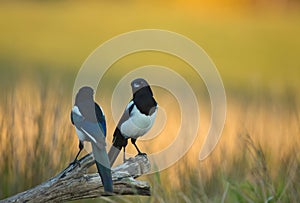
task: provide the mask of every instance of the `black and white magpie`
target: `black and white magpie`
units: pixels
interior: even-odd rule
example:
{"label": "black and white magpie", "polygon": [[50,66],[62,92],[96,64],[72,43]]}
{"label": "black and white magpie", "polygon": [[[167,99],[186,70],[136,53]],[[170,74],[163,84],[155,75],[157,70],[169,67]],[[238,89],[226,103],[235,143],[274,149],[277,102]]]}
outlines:
{"label": "black and white magpie", "polygon": [[111,166],[112,166],[121,150],[123,147],[124,153],[124,162],[125,160],[125,149],[127,145],[129,137],[132,143],[138,151],[138,154],[147,155],[141,152],[137,146],[136,141],[138,137],[142,136],[149,131],[153,124],[155,120],[158,106],[157,107],[157,103],[153,97],[152,91],[148,83],[143,78],[139,78],[132,81],[131,83],[133,98],[129,103],[126,108],[114,132],[113,137],[113,144],[108,154]]}
{"label": "black and white magpie", "polygon": [[104,114],[100,106],[95,102],[93,98],[94,92],[92,88],[85,86],[80,89],[77,94],[75,99],[75,103],[72,109],[71,114],[71,122],[75,127],[79,140],[79,151],[77,154],[73,163],[77,163],[77,159],[84,146],[83,143],[85,141],[91,142],[92,146],[92,149],[98,171],[102,181],[103,186],[105,191],[109,192],[113,192],[113,187],[110,164],[107,152],[106,151],[106,144],[105,140],[106,136],[106,123]]}

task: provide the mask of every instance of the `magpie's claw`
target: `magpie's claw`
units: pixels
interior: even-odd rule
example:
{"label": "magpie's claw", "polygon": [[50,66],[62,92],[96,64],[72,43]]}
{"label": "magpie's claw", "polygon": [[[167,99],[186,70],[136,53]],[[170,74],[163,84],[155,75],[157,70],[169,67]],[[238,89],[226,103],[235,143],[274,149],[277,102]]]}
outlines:
{"label": "magpie's claw", "polygon": [[135,156],[143,156],[147,157],[147,154],[145,153],[140,152]]}
{"label": "magpie's claw", "polygon": [[65,177],[67,172],[71,171],[69,170],[71,169],[68,169],[71,165],[73,169],[74,168],[78,165],[80,168],[81,166],[80,161],[76,159],[77,160],[75,160],[69,164],[69,166],[65,169],[64,170],[60,176],[59,179]]}
{"label": "magpie's claw", "polygon": [[80,168],[81,166],[80,161],[76,159],[77,160],[75,160],[68,165],[72,166],[71,165],[74,167],[76,167],[77,164]]}

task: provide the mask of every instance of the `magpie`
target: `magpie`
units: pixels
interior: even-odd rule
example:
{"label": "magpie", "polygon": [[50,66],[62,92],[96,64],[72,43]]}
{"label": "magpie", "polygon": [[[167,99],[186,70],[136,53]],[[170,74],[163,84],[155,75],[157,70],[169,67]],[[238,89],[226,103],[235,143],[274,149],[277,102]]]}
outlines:
{"label": "magpie", "polygon": [[72,163],[78,162],[77,158],[84,147],[83,142],[86,141],[91,142],[92,146],[92,150],[97,168],[102,181],[102,183],[106,192],[113,192],[113,187],[111,171],[110,164],[106,150],[106,144],[105,140],[106,136],[106,125],[105,116],[100,106],[93,100],[94,91],[91,87],[83,86],[78,92],[75,99],[75,103],[72,109],[71,114],[71,121],[75,128],[77,135],[79,139],[79,151],[76,156]]}
{"label": "magpie", "polygon": [[139,155],[147,155],[141,152],[137,146],[136,141],[138,137],[142,136],[149,131],[153,124],[155,120],[158,106],[156,101],[153,97],[152,91],[147,81],[141,78],[137,78],[131,82],[131,85],[133,97],[131,101],[128,104],[114,132],[113,137],[113,142],[112,146],[109,151],[108,156],[112,167],[116,159],[122,148],[124,152],[123,159],[125,163],[125,149],[127,145],[129,137],[132,143],[135,147]]}

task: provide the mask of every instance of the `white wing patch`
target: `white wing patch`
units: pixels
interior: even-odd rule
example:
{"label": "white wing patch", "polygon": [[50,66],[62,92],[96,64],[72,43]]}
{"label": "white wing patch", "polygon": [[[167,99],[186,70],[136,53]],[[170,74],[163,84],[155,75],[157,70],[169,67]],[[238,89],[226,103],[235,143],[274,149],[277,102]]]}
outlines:
{"label": "white wing patch", "polygon": [[79,140],[83,142],[83,141],[87,141],[86,135],[80,130],[76,127],[75,128],[76,132],[79,139]]}
{"label": "white wing patch", "polygon": [[105,117],[104,111],[103,110],[101,106],[99,105],[98,105],[104,117]]}
{"label": "white wing patch", "polygon": [[96,145],[97,143],[96,139],[92,136],[85,130],[83,128],[79,128],[91,139],[89,140],[92,140]]}
{"label": "white wing patch", "polygon": [[130,107],[131,106],[135,103],[134,102],[133,100],[129,102],[126,108],[127,111]]}
{"label": "white wing patch", "polygon": [[81,112],[80,112],[78,107],[75,105],[74,105],[72,109],[72,112],[76,113],[77,115],[82,116]]}

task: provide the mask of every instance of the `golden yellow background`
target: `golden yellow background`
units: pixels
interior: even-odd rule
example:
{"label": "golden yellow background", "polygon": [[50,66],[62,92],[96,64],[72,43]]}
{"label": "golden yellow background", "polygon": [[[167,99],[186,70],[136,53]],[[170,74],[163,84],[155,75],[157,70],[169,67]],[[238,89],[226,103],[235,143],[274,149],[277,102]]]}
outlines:
{"label": "golden yellow background", "polygon": [[[119,79],[129,71],[142,65],[157,64],[166,66],[175,70],[187,79],[195,91],[200,102],[202,124],[196,141],[186,156],[170,168],[161,172],[143,177],[152,183],[152,197],[119,197],[109,198],[113,202],[135,201],[140,202],[262,202],[269,200],[273,202],[297,202],[300,198],[299,184],[300,180],[299,138],[300,132],[300,87],[300,12],[299,1],[280,0],[274,1],[229,0],[225,2],[218,0],[208,2],[200,1],[129,1],[0,1],[0,189],[0,199],[7,197],[32,187],[53,176],[60,171],[71,161],[77,150],[77,137],[69,119],[69,114],[72,104],[72,88],[78,70],[83,62],[94,49],[107,40],[122,33],[139,29],[165,29],[187,36],[201,46],[215,63],[223,80],[226,91],[228,104],[226,124],[220,141],[212,155],[203,162],[198,161],[198,153],[209,126],[210,116],[210,107],[208,94],[202,81],[188,66],[178,58],[159,53],[139,53],[124,58],[113,65],[104,77],[102,83],[105,88],[98,91],[96,99],[102,106],[107,115],[108,133],[108,142],[110,142],[115,125],[110,116],[110,96]],[[150,153],[165,147],[175,138],[180,122],[179,108],[174,97],[158,88],[154,88],[154,93],[161,106],[165,107],[168,117],[166,127],[160,135],[148,142],[139,144],[143,150]],[[135,153],[134,149],[129,145],[128,151]]]}

